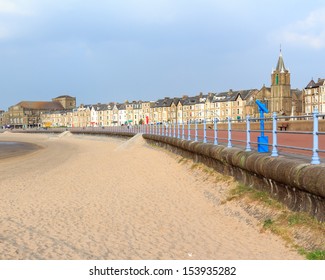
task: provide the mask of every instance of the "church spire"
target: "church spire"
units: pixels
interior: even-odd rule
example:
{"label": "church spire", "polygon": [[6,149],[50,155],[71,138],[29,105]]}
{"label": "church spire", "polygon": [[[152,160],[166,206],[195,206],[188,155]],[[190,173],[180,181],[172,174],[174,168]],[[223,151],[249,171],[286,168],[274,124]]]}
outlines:
{"label": "church spire", "polygon": [[290,115],[292,110],[292,101],[290,81],[290,73],[285,67],[282,54],[281,47],[280,48],[280,52],[276,68],[271,75],[271,92],[270,105],[271,111],[280,113]]}
{"label": "church spire", "polygon": [[277,71],[281,72],[285,72],[286,70],[283,59],[281,49],[280,47],[280,53],[276,68]]}

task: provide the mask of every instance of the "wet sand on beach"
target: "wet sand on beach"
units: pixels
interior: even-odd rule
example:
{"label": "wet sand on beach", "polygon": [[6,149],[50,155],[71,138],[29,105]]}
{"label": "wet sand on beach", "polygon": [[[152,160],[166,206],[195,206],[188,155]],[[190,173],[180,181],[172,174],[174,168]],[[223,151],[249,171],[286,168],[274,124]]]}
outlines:
{"label": "wet sand on beach", "polygon": [[41,147],[32,143],[17,142],[7,141],[0,141],[0,160],[2,159],[9,158],[17,156],[21,156],[26,155],[35,151],[41,148]]}
{"label": "wet sand on beach", "polygon": [[36,144],[43,148],[27,155],[0,160],[0,259],[127,259],[219,259],[223,260],[232,259],[303,259],[298,253],[287,247],[281,239],[268,232],[262,232],[254,219],[231,203],[220,204],[226,183],[205,181],[183,165],[178,163],[173,156],[161,149],[150,146],[139,135],[127,141],[108,137],[80,136],[67,133],[63,135],[8,134],[0,135],[0,141],[19,141]]}

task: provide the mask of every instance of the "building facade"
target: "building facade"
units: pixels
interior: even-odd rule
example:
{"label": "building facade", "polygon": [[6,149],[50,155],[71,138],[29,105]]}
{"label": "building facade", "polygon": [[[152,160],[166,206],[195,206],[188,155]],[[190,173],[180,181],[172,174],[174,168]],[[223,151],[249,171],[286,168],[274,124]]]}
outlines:
{"label": "building facade", "polygon": [[280,52],[276,69],[272,71],[271,78],[271,88],[270,107],[270,111],[282,115],[291,115],[292,109],[292,100],[291,91],[290,76],[290,72],[285,67],[284,62],[281,51]]}
{"label": "building facade", "polygon": [[324,114],[325,112],[325,79],[320,79],[316,82],[312,79],[304,89],[303,92],[303,106],[304,112],[307,114],[311,114],[316,108],[320,113]]}

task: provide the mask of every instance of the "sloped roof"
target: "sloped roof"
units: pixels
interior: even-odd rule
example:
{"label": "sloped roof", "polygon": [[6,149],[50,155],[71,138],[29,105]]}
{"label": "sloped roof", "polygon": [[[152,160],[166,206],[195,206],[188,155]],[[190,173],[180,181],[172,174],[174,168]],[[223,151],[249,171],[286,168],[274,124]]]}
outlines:
{"label": "sloped roof", "polygon": [[305,89],[310,88],[311,88],[315,87],[316,84],[313,79],[312,79],[305,88]]}
{"label": "sloped roof", "polygon": [[16,105],[20,106],[25,109],[40,110],[49,110],[53,111],[55,110],[59,111],[60,110],[64,110],[64,108],[60,102],[54,101],[23,101],[19,103]]}
{"label": "sloped roof", "polygon": [[116,104],[116,105],[119,111],[120,110],[125,110],[126,108],[126,104],[122,103],[120,104]]}
{"label": "sloped roof", "polygon": [[107,105],[107,110],[113,110],[114,107],[116,103],[112,102],[109,102]]}
{"label": "sloped roof", "polygon": [[196,96],[193,96],[191,97],[187,97],[184,99],[183,100],[183,105],[194,105],[198,103],[199,102],[198,98],[200,97]]}
{"label": "sloped roof", "polygon": [[315,85],[318,87],[324,85],[325,79],[318,79],[318,81]]}
{"label": "sloped roof", "polygon": [[108,104],[104,104],[98,103],[100,104],[95,104],[91,106],[97,111],[103,111],[107,110],[108,106]]}
{"label": "sloped roof", "polygon": [[305,89],[312,88],[316,88],[321,86],[324,85],[325,81],[325,79],[318,79],[317,83],[312,79],[305,88]]}
{"label": "sloped roof", "polygon": [[75,98],[68,95],[62,95],[60,96],[59,96],[53,99],[62,98]]}
{"label": "sloped roof", "polygon": [[170,107],[173,102],[176,104],[178,102],[179,98],[163,98],[165,99],[160,99],[154,102],[153,108],[154,107]]}
{"label": "sloped roof", "polygon": [[240,95],[243,100],[245,100],[251,96],[251,94],[255,92],[256,91],[258,90],[256,89],[250,89],[248,90],[243,90],[237,91],[237,95]]}

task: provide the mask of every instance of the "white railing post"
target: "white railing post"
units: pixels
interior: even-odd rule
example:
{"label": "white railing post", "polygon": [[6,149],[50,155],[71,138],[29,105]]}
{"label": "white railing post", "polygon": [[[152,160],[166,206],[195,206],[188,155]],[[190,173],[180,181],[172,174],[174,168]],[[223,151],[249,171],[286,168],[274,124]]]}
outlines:
{"label": "white railing post", "polygon": [[218,145],[218,133],[217,128],[218,130],[217,125],[218,120],[216,117],[214,120],[214,145]]}
{"label": "white railing post", "polygon": [[177,138],[180,139],[180,124],[181,123],[177,122]]}
{"label": "white railing post", "polygon": [[273,112],[272,119],[273,124],[272,129],[272,139],[273,137],[272,144],[272,151],[271,155],[272,157],[276,157],[278,156],[277,143],[277,117],[276,112]]}
{"label": "white railing post", "polygon": [[186,123],[182,122],[182,139],[185,140],[185,124]]}
{"label": "white railing post", "polygon": [[320,159],[318,153],[319,142],[318,135],[318,110],[319,109],[315,108],[312,114],[313,114],[313,148],[312,150],[313,152],[311,164],[320,164]]}
{"label": "white railing post", "polygon": [[250,137],[250,117],[248,114],[246,117],[246,150],[247,152],[251,151],[251,147],[250,142],[251,142]]}
{"label": "white railing post", "polygon": [[231,136],[232,138],[231,131],[231,117],[228,117],[228,143],[227,147],[230,148],[232,147],[232,141]]}

